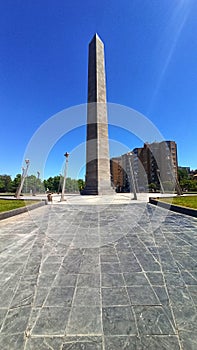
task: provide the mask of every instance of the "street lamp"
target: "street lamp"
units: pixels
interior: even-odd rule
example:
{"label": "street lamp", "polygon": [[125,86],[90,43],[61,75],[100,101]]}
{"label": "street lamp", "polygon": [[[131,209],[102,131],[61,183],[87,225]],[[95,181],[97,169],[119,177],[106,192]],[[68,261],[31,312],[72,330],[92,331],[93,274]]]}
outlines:
{"label": "street lamp", "polygon": [[61,180],[62,174],[60,172],[59,176],[59,180],[58,191],[58,196],[60,191],[61,185]]}
{"label": "street lamp", "polygon": [[[181,188],[176,174],[173,168],[173,166],[170,156],[167,156],[168,165],[169,165],[170,173],[172,177],[172,180],[175,185],[175,190],[177,191],[177,195],[179,196],[183,194]],[[170,163],[170,165],[168,164]]]}
{"label": "street lamp", "polygon": [[40,189],[39,188],[40,173],[38,170],[37,172],[37,179],[35,181],[35,186],[33,195],[36,195],[37,190],[38,192],[38,194]]}
{"label": "street lamp", "polygon": [[65,199],[64,200],[65,189],[66,179],[68,164],[68,160],[69,154],[67,151],[64,155],[66,158],[65,166],[64,171],[63,183],[62,188],[61,198],[60,201],[64,201]]}
{"label": "street lamp", "polygon": [[20,198],[20,195],[24,184],[25,178],[26,177],[30,162],[29,159],[26,159],[25,162],[26,164],[26,168],[23,167],[22,170],[22,176],[20,185],[17,190],[15,196],[17,199]]}
{"label": "street lamp", "polygon": [[161,179],[160,175],[160,171],[161,170],[157,169],[157,174],[159,181],[161,189],[161,193],[164,194],[165,193]]}
{"label": "street lamp", "polygon": [[[131,162],[131,158],[129,156],[129,161],[130,173],[131,177],[130,175],[131,182],[130,180],[130,188],[132,184],[132,186],[134,197],[134,198],[132,199],[137,200],[137,195],[135,182],[133,170]],[[131,152],[129,155],[133,156],[133,155]]]}

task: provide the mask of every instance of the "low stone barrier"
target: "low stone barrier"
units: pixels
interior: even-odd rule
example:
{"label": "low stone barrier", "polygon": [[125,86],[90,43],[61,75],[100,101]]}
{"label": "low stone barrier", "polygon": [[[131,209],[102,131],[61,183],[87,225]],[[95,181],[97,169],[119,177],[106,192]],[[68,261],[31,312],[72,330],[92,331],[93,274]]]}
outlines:
{"label": "low stone barrier", "polygon": [[186,207],[179,206],[172,204],[160,201],[159,198],[155,198],[151,197],[149,199],[149,203],[154,205],[158,205],[158,206],[163,208],[166,209],[171,210],[171,211],[183,214],[195,217],[197,217],[197,210],[195,209],[190,208]]}
{"label": "low stone barrier", "polygon": [[27,205],[23,207],[19,208],[4,212],[0,213],[0,220],[1,220],[12,217],[13,216],[24,213],[31,210],[38,208],[47,204],[46,200],[42,200],[42,201],[35,203],[36,204]]}

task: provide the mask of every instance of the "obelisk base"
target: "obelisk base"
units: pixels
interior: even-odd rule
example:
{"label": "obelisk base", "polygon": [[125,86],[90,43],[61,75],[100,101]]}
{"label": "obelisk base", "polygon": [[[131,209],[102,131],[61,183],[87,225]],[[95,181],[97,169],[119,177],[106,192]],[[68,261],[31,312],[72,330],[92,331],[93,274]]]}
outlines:
{"label": "obelisk base", "polygon": [[79,193],[82,195],[98,195],[98,190],[91,188],[86,187]]}
{"label": "obelisk base", "polygon": [[82,195],[103,195],[101,196],[108,195],[112,195],[116,192],[113,189],[108,187],[109,188],[103,188],[99,190],[93,189],[95,188],[86,187],[79,193]]}

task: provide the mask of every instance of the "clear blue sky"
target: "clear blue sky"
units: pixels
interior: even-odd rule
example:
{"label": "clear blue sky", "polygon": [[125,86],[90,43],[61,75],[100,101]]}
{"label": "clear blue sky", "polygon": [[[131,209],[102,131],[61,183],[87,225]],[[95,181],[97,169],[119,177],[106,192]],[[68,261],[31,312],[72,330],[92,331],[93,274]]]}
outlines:
{"label": "clear blue sky", "polygon": [[[56,113],[69,107],[85,103],[87,99],[87,80],[88,44],[95,32],[99,34],[105,45],[108,102],[120,104],[133,108],[143,114],[155,124],[166,140],[173,140],[177,141],[179,165],[197,168],[196,144],[197,92],[197,0],[103,0],[97,1],[83,0],[6,0],[0,2],[0,112],[1,116],[0,151],[0,174],[9,174],[13,177],[21,171],[23,155],[29,141],[39,126]],[[85,129],[81,128],[72,135],[68,135],[57,142],[47,161],[45,177],[57,175],[60,171],[64,160],[63,154],[85,140]],[[142,146],[143,142],[126,134],[122,135],[113,127],[110,131],[110,137],[125,144],[129,149]],[[123,152],[117,146],[117,154]]]}

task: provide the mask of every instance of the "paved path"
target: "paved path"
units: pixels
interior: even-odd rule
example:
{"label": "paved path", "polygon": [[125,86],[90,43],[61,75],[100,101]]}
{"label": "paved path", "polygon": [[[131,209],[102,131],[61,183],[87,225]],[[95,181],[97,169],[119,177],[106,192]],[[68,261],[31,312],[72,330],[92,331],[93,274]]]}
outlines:
{"label": "paved path", "polygon": [[0,262],[1,266],[0,283],[1,292],[0,299],[0,350],[45,350],[49,349],[60,350],[145,350],[179,350],[197,350],[197,220],[185,216],[168,212],[143,203],[108,205],[66,205],[56,203],[16,217],[2,221],[0,225]]}

